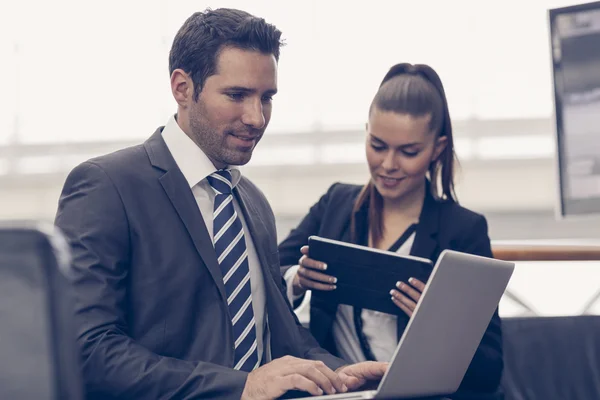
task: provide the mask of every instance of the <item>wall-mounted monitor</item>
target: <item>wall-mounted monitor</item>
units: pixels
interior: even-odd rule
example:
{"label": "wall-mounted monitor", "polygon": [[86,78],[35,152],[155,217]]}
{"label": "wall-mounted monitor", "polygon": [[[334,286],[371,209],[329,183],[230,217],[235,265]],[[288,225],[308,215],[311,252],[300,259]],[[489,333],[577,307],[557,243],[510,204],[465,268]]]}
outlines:
{"label": "wall-mounted monitor", "polygon": [[549,10],[549,18],[554,88],[556,133],[558,156],[558,170],[560,194],[560,216],[565,217],[600,214],[600,2],[596,2]]}

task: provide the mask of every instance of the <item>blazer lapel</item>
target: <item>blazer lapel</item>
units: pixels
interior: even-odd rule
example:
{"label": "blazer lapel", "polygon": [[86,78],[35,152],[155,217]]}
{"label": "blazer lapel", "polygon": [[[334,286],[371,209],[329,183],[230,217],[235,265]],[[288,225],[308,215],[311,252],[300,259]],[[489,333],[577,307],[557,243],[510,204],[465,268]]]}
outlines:
{"label": "blazer lapel", "polygon": [[434,257],[437,251],[438,245],[437,236],[439,228],[439,205],[431,193],[428,180],[426,186],[426,190],[424,202],[416,232],[415,239],[410,254],[414,256],[430,259],[435,263],[436,261]]}
{"label": "blazer lapel", "polygon": [[[413,245],[410,252],[411,255],[429,259],[436,263],[435,257],[438,247],[437,235],[439,226],[439,206],[437,202],[434,198],[429,188],[429,180],[426,184],[426,189],[423,207],[421,211]],[[397,339],[400,340],[408,322],[409,318],[404,314],[397,317]]]}
{"label": "blazer lapel", "polygon": [[[352,237],[351,226],[350,220],[346,229],[344,241],[365,246],[368,246],[369,240],[368,241],[369,233],[368,215],[369,209],[368,204],[365,204],[358,210],[354,213],[355,229],[355,237]],[[352,212],[349,213],[352,215]]]}
{"label": "blazer lapel", "polygon": [[195,199],[184,176],[169,151],[161,135],[162,128],[159,128],[144,144],[152,165],[156,168],[164,172],[158,179],[189,234],[202,260],[208,269],[224,301],[227,299],[221,271],[211,239]]}

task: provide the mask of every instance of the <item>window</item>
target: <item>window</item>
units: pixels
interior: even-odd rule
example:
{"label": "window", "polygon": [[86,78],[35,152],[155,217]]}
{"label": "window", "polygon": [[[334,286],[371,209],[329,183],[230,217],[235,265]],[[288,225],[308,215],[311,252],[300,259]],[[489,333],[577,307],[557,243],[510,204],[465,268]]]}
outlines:
{"label": "window", "polygon": [[480,119],[550,117],[552,108],[547,8],[569,4],[564,1],[541,0],[524,2],[510,1],[493,3],[468,0],[421,2],[375,0],[355,3],[340,0],[292,2],[268,1],[214,1],[210,2],[153,0],[108,1],[93,3],[68,0],[21,2],[13,0],[1,28],[0,47],[4,59],[0,66],[0,108],[0,144],[16,132],[23,143],[145,139],[175,111],[168,80],[168,51],[177,29],[193,11],[225,6],[245,9],[274,23],[283,31],[287,44],[282,50],[279,75],[280,93],[276,96],[270,134],[320,130],[363,129],[369,104],[384,74],[391,65],[398,62],[428,63],[438,71],[444,81],[453,119]]}

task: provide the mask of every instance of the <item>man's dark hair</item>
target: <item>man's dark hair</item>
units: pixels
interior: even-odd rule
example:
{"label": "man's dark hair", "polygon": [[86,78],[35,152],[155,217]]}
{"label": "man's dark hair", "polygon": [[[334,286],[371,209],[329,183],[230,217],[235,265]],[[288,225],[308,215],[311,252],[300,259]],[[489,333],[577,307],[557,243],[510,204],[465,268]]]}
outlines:
{"label": "man's dark hair", "polygon": [[169,54],[169,70],[171,75],[175,69],[181,69],[190,75],[194,83],[194,101],[197,101],[199,95],[207,78],[216,73],[218,55],[226,47],[230,47],[258,51],[265,54],[271,54],[278,60],[282,44],[281,33],[274,25],[267,23],[264,19],[256,17],[244,11],[233,9],[221,8],[214,10],[208,9],[202,12],[197,12],[188,18],[176,34]]}

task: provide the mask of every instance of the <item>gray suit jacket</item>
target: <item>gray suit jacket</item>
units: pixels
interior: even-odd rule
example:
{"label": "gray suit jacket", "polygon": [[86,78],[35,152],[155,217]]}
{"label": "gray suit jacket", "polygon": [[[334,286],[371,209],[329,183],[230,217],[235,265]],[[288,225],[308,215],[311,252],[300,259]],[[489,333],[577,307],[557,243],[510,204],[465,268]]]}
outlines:
{"label": "gray suit jacket", "polygon": [[[234,344],[222,277],[212,243],[190,188],[163,141],[160,127],[145,143],[85,162],[74,169],[67,178],[59,203],[56,224],[68,238],[73,252],[74,273],[71,279],[75,289],[79,344],[83,354],[83,373],[89,399],[183,399],[200,398],[239,399],[248,374],[233,370]],[[263,273],[273,360],[286,355],[323,361],[334,370],[344,363],[320,348],[308,331],[302,328],[286,299],[284,284],[280,274],[274,215],[264,195],[247,178],[242,178],[234,191],[255,244]]]}

